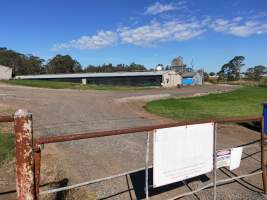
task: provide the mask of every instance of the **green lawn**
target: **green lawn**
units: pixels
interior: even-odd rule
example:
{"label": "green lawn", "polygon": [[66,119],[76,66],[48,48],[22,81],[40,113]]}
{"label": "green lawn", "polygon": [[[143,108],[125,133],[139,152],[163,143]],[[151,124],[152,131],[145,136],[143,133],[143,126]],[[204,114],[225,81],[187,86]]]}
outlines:
{"label": "green lawn", "polygon": [[26,86],[43,88],[60,89],[69,89],[88,90],[105,90],[124,91],[129,91],[144,90],[154,88],[156,87],[150,87],[148,86],[144,87],[124,86],[103,85],[99,85],[91,84],[84,85],[77,83],[66,82],[58,81],[37,80],[10,80],[8,81],[4,81],[4,83],[8,83],[9,84]]}
{"label": "green lawn", "polygon": [[150,102],[145,105],[145,109],[148,111],[159,115],[165,117],[182,120],[195,119],[200,119],[217,118],[228,117],[249,116],[253,116],[262,114],[262,103],[267,100],[267,87],[245,87],[228,93],[216,94],[211,94],[206,96],[187,98],[178,99],[174,99],[158,100]]}
{"label": "green lawn", "polygon": [[2,132],[0,128],[0,165],[1,165],[3,161],[7,159],[11,154],[14,148],[14,139],[13,135],[12,135],[9,133]]}

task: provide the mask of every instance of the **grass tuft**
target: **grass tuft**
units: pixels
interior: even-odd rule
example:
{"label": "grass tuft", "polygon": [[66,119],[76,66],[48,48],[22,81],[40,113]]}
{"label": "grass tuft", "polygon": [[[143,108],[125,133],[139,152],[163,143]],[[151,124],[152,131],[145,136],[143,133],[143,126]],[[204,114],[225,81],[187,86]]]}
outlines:
{"label": "grass tuft", "polygon": [[15,147],[14,142],[14,138],[12,134],[3,132],[0,129],[0,165],[6,160],[10,157]]}

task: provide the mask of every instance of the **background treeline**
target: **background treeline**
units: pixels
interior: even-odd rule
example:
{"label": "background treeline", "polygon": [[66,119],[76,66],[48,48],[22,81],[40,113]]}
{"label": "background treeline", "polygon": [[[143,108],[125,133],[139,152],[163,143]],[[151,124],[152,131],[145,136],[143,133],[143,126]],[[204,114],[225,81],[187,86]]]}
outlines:
{"label": "background treeline", "polygon": [[[82,67],[80,63],[69,55],[57,55],[51,59],[46,61],[39,57],[32,55],[27,55],[5,48],[0,48],[0,65],[7,66],[13,68],[13,75],[42,74],[72,73],[100,72],[120,72],[124,71],[128,72],[143,71],[149,71],[144,65],[134,63],[134,62],[128,65],[122,64],[115,65],[111,64],[105,64],[96,66],[90,65],[86,67]],[[205,80],[208,80],[210,76],[218,76],[218,81],[235,81],[244,78],[240,75],[245,75],[245,78],[252,80],[257,80],[261,79],[262,75],[267,73],[267,69],[264,65],[259,65],[248,68],[245,73],[241,73],[241,70],[244,65],[245,57],[243,56],[236,56],[221,67],[220,71],[216,73],[214,72],[204,73]],[[171,69],[170,65],[165,67],[161,64],[163,70],[169,70]]]}
{"label": "background treeline", "polygon": [[51,59],[50,58],[47,62],[43,59],[33,55],[27,55],[5,48],[0,48],[0,65],[11,67],[13,70],[13,75],[41,74],[49,74],[66,73],[101,72],[112,72],[125,71],[129,72],[140,71],[147,71],[144,65],[134,63],[134,62],[129,65],[121,64],[115,65],[109,64],[105,64],[97,66],[91,65],[83,68],[81,64],[77,60],[73,59],[70,55],[57,55]]}
{"label": "background treeline", "polygon": [[219,72],[218,73],[212,72],[211,71],[208,75],[206,72],[206,79],[208,79],[210,75],[211,76],[218,76],[218,81],[236,81],[242,79],[247,79],[251,80],[258,81],[263,77],[263,75],[267,73],[267,69],[266,67],[262,65],[258,65],[248,68],[245,72],[241,73],[241,70],[244,65],[245,57],[243,56],[236,56],[227,63],[223,64]]}

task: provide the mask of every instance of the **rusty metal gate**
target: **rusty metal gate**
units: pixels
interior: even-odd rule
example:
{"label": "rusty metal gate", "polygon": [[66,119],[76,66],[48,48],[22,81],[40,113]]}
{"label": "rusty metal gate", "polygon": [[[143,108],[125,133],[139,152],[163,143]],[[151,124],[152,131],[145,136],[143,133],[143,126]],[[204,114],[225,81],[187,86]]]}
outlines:
{"label": "rusty metal gate", "polygon": [[[177,123],[169,123],[151,126],[146,126],[134,128],[123,129],[106,131],[92,132],[80,134],[65,135],[46,137],[42,137],[33,139],[32,120],[32,115],[24,110],[18,110],[14,116],[4,116],[0,117],[0,122],[14,122],[16,145],[16,180],[17,200],[35,200],[39,199],[40,195],[62,191],[71,189],[110,179],[122,176],[145,169],[146,173],[145,179],[146,185],[145,189],[146,193],[146,199],[149,199],[148,188],[148,169],[153,166],[148,166],[149,144],[149,133],[156,129],[180,126],[213,122],[216,128],[218,123],[224,123],[233,122],[237,123],[242,122],[260,122],[261,124],[260,145],[252,144],[241,146],[244,148],[249,148],[253,146],[260,146],[261,158],[261,170],[248,174],[244,174],[221,180],[216,180],[216,154],[217,132],[215,127],[214,136],[214,141],[213,154],[214,158],[213,175],[213,182],[195,190],[186,193],[180,194],[170,199],[171,200],[190,195],[205,189],[213,187],[214,191],[213,196],[216,200],[216,187],[218,184],[240,179],[258,174],[262,174],[262,181],[264,194],[267,194],[266,170],[265,141],[265,136],[263,128],[264,120],[263,116],[249,117],[241,117],[218,119],[202,120],[175,122]],[[39,187],[40,181],[41,154],[43,146],[50,143],[55,143],[87,139],[101,137],[139,133],[144,134],[142,133],[147,132],[146,155],[146,163],[144,168],[134,170],[123,173],[110,176],[77,184],[45,191],[40,191]]]}

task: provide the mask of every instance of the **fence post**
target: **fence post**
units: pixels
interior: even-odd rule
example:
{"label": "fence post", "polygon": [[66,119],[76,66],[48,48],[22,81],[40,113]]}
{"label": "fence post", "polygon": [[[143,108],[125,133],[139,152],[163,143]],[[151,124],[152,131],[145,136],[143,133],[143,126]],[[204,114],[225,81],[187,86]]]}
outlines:
{"label": "fence post", "polygon": [[263,115],[261,123],[261,168],[263,172],[262,174],[262,178],[263,184],[264,194],[267,195],[267,173],[266,164],[265,145],[266,147],[265,140],[265,135],[267,132],[267,120],[266,122],[267,116],[267,103],[264,103],[263,106]]}
{"label": "fence post", "polygon": [[28,111],[20,109],[16,112],[14,116],[15,133],[16,155],[16,180],[17,200],[35,200],[34,179],[34,160],[33,143],[32,120],[32,115]]}
{"label": "fence post", "polygon": [[147,134],[146,145],[146,151],[145,166],[145,190],[146,200],[150,199],[149,198],[149,185],[148,178],[149,174],[148,174],[149,158],[149,152],[150,144],[149,146],[150,142],[150,133],[148,130]]}
{"label": "fence post", "polygon": [[216,164],[217,160],[217,124],[218,123],[214,122],[213,139],[213,199],[216,200],[217,198],[217,162]]}
{"label": "fence post", "polygon": [[36,200],[40,199],[39,198],[40,186],[40,178],[41,162],[41,148],[38,146],[36,146],[36,142],[33,143],[35,143],[34,160],[34,164],[35,168],[34,166],[35,180],[34,178],[35,182],[35,196]]}

